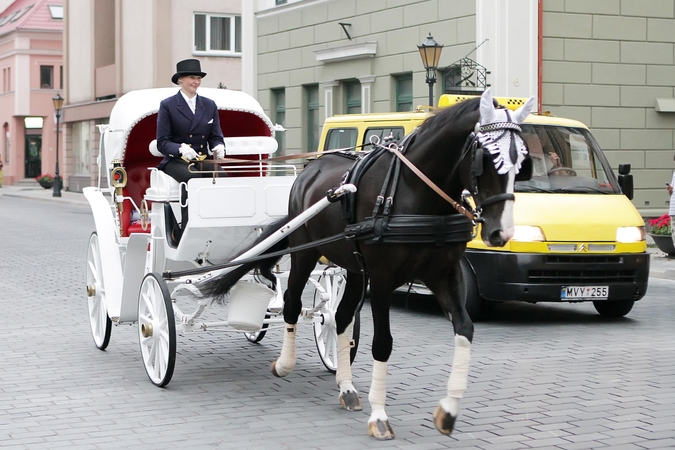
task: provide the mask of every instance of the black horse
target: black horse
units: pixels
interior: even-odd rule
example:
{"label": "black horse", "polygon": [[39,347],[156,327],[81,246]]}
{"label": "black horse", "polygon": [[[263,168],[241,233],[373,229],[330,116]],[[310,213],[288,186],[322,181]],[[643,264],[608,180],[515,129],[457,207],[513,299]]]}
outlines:
{"label": "black horse", "polygon": [[[533,98],[515,112],[496,108],[488,90],[480,99],[471,99],[441,111],[427,119],[400,149],[414,168],[396,163],[400,158],[384,146],[354,166],[354,160],[337,154],[327,154],[308,164],[292,186],[289,202],[289,216],[266,228],[259,240],[264,239],[324,196],[327,191],[341,183],[348,171],[359,190],[347,202],[332,204],[269,251],[311,243],[342,233],[345,239],[293,253],[283,312],[286,325],[281,355],[271,366],[275,376],[287,376],[295,366],[295,328],[302,308],[301,295],[309,276],[322,255],[347,271],[347,285],[335,318],[338,332],[337,380],[342,408],[350,410],[362,410],[358,394],[352,383],[350,360],[350,344],[353,317],[362,298],[367,278],[370,282],[370,300],[374,325],[372,348],[374,364],[369,400],[372,408],[369,424],[370,435],[378,439],[392,439],[394,435],[385,412],[387,362],[393,347],[389,317],[390,297],[394,290],[407,282],[422,281],[435,295],[441,306],[451,318],[455,334],[455,353],[446,397],[441,400],[434,414],[436,426],[442,434],[450,434],[459,411],[459,402],[466,388],[474,327],[464,306],[462,277],[459,262],[472,235],[473,221],[461,214],[462,206],[452,206],[466,188],[471,191],[476,207],[474,219],[478,219],[482,240],[491,246],[503,246],[514,234],[512,212],[514,182],[528,151],[519,134],[519,126],[531,109]],[[204,290],[213,297],[222,297],[246,273],[257,266],[266,273],[276,260],[268,260],[243,265],[209,283]],[[442,191],[442,196],[421,179],[425,176]]]}

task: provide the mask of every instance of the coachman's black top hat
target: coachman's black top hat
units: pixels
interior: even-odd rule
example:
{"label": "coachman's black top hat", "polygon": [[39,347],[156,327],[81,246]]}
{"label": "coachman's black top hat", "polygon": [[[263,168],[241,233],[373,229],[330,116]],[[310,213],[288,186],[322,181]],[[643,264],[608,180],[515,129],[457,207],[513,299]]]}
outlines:
{"label": "coachman's black top hat", "polygon": [[187,59],[177,63],[176,68],[176,72],[171,79],[174,84],[178,84],[178,79],[183,76],[193,75],[197,75],[202,77],[202,78],[206,76],[206,73],[202,72],[200,65],[200,61],[196,59]]}

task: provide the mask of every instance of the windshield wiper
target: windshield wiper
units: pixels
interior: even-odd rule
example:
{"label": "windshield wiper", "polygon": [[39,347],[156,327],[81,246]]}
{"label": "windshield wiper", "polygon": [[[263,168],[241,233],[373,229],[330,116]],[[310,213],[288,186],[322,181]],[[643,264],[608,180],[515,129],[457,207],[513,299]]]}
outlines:
{"label": "windshield wiper", "polygon": [[555,192],[553,190],[540,187],[536,186],[526,185],[516,185],[515,188],[515,192],[536,192],[551,193]]}
{"label": "windshield wiper", "polygon": [[608,194],[612,194],[615,192],[611,191],[603,190],[598,188],[587,186],[572,186],[570,187],[558,188],[553,190],[553,192],[581,193],[593,193]]}

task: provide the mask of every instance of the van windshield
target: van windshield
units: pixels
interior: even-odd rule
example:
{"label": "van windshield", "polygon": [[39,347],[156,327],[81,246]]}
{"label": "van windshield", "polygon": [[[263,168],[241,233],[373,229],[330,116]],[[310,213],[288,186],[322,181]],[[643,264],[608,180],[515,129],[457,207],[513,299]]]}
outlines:
{"label": "van windshield", "polygon": [[528,146],[533,166],[532,180],[518,181],[515,185],[515,192],[593,193],[619,194],[621,192],[615,177],[607,160],[596,141],[587,129],[559,126],[528,124],[521,124],[523,138]]}

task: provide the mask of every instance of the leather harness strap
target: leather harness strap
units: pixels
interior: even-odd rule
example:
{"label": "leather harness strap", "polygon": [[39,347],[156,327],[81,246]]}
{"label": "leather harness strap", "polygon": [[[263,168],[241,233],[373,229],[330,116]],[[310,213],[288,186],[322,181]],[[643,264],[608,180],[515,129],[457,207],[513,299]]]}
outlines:
{"label": "leather harness strap", "polygon": [[385,147],[396,156],[428,186],[449,203],[461,214],[472,220],[476,219],[474,212],[468,210],[461,204],[450,197],[403,155],[395,146]]}

